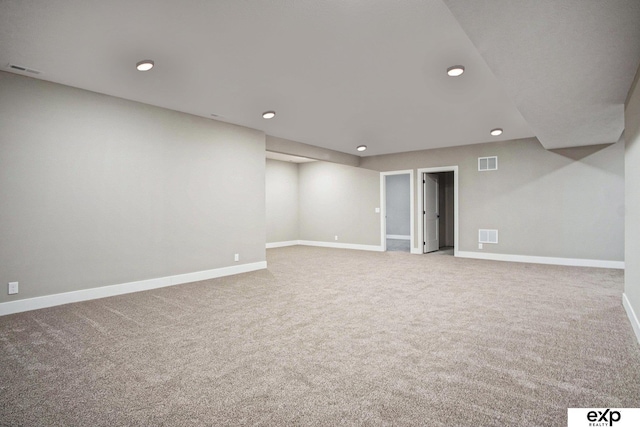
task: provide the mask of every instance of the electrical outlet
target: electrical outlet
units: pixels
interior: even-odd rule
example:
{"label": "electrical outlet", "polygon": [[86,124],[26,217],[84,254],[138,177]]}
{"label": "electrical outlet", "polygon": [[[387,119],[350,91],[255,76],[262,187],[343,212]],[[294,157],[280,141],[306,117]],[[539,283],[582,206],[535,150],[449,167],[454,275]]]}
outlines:
{"label": "electrical outlet", "polygon": [[483,249],[483,243],[479,243],[478,245],[478,249]]}
{"label": "electrical outlet", "polygon": [[375,208],[375,213],[380,213],[380,208],[378,207]]}
{"label": "electrical outlet", "polygon": [[239,260],[239,254],[235,254],[234,257],[234,261],[238,262]]}
{"label": "electrical outlet", "polygon": [[335,241],[339,240],[338,239],[338,237],[336,234],[334,237]]}
{"label": "electrical outlet", "polygon": [[19,282],[9,282],[8,285],[8,293],[9,295],[18,294],[19,290]]}

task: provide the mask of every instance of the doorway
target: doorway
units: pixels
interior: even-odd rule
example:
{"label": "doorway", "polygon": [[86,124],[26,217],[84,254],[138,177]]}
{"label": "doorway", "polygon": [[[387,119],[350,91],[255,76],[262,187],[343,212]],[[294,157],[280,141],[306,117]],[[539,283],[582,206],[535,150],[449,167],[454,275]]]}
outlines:
{"label": "doorway", "polygon": [[418,235],[421,236],[420,242],[422,245],[420,253],[435,253],[447,255],[457,255],[458,249],[458,175],[457,166],[418,169],[418,177],[422,187],[418,194],[419,198],[418,209],[420,217]]}
{"label": "doorway", "polygon": [[385,172],[381,173],[381,204],[382,208],[381,227],[381,244],[384,251],[391,251],[412,252],[414,233],[414,205],[413,201],[414,187],[414,174],[413,170],[405,170],[401,171]]}

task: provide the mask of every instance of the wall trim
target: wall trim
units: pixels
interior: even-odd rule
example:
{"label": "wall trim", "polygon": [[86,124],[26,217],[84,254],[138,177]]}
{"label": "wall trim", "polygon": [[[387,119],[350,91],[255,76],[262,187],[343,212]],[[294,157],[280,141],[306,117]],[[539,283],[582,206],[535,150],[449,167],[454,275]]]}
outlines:
{"label": "wall trim", "polygon": [[176,275],[152,279],[105,286],[94,288],[55,294],[0,303],[0,316],[72,303],[155,289],[198,281],[211,279],[243,273],[259,270],[267,268],[267,261],[257,262],[202,271]]}
{"label": "wall trim", "polygon": [[293,240],[291,241],[286,241],[278,242],[266,243],[266,247],[267,249],[291,246],[299,245],[300,240]]}
{"label": "wall trim", "polygon": [[637,339],[640,344],[640,322],[629,301],[625,293],[623,293],[622,297],[623,307],[624,307]]}
{"label": "wall trim", "polygon": [[359,250],[380,252],[384,252],[383,246],[378,245],[366,245],[360,244],[340,243],[330,242],[312,241],[300,240],[299,245],[322,247]]}
{"label": "wall trim", "polygon": [[406,240],[411,240],[411,236],[409,235],[393,235],[387,234],[386,237],[387,239]]}
{"label": "wall trim", "polygon": [[565,258],[532,256],[491,253],[484,253],[465,251],[458,251],[457,256],[463,258],[468,258],[489,260],[515,262],[543,264],[571,266],[592,267],[618,269],[624,269],[625,265],[624,261],[595,260],[587,259],[579,259]]}

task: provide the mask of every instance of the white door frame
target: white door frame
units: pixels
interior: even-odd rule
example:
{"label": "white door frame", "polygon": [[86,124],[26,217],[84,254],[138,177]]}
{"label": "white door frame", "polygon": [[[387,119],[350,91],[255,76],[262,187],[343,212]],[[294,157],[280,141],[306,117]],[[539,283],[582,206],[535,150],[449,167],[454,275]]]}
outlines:
{"label": "white door frame", "polygon": [[411,253],[414,253],[415,236],[414,227],[414,181],[415,181],[413,168],[410,170],[403,170],[383,172],[380,173],[380,194],[381,214],[380,218],[381,226],[381,244],[382,250],[386,252],[387,249],[386,244],[386,176],[395,175],[401,175],[408,174],[410,179],[410,229],[411,241],[410,245]]}
{"label": "white door frame", "polygon": [[454,256],[458,256],[459,248],[459,218],[458,185],[459,181],[458,170],[458,165],[454,166],[450,166],[426,168],[421,168],[417,169],[417,177],[420,182],[419,183],[420,191],[418,191],[418,204],[420,220],[418,222],[419,246],[414,253],[422,254],[423,250],[422,247],[424,236],[422,213],[423,199],[422,177],[424,173],[453,172],[454,174]]}

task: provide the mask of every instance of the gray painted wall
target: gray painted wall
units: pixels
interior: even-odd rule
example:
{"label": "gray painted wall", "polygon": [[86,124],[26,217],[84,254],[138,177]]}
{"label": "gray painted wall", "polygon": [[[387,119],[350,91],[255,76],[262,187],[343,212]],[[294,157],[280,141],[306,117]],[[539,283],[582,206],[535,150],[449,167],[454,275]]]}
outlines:
{"label": "gray painted wall", "polygon": [[[535,138],[361,158],[361,167],[383,171],[459,165],[459,249],[463,251],[486,252],[520,255],[624,261],[624,145],[622,141],[606,147],[584,147],[553,152],[545,150]],[[481,227],[499,229],[499,245],[484,244],[484,250],[477,249],[478,231]],[[499,171],[477,172],[477,158],[494,155],[499,157]]]}
{"label": "gray painted wall", "polygon": [[640,87],[637,83],[637,76],[636,83],[633,88],[628,101],[625,112],[625,138],[626,142],[625,153],[626,196],[625,247],[625,286],[624,291],[636,315],[640,317]]}
{"label": "gray painted wall", "polygon": [[305,240],[335,243],[334,236],[339,235],[338,243],[370,245],[380,245],[380,214],[375,212],[375,208],[380,207],[380,180],[379,173],[369,170],[326,162],[315,162],[299,164],[299,203],[300,239]]}
{"label": "gray painted wall", "polygon": [[386,235],[395,235],[410,236],[410,174],[403,174],[401,175],[391,175],[385,176],[386,210]]}
{"label": "gray painted wall", "polygon": [[299,240],[298,195],[298,165],[295,163],[266,159],[266,229],[267,243],[283,242],[295,240]]}
{"label": "gray painted wall", "polygon": [[[265,261],[265,137],[262,132],[12,74],[0,72],[0,280],[5,290],[0,293],[1,302],[236,265],[233,260],[234,253],[240,253],[240,264]],[[5,294],[8,281],[20,281],[20,294],[11,296]]]}

